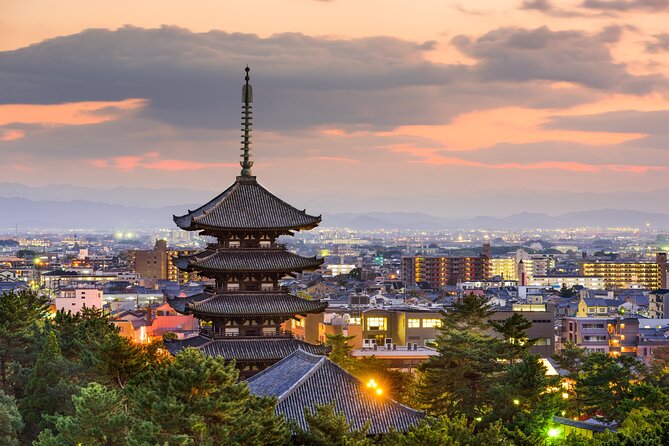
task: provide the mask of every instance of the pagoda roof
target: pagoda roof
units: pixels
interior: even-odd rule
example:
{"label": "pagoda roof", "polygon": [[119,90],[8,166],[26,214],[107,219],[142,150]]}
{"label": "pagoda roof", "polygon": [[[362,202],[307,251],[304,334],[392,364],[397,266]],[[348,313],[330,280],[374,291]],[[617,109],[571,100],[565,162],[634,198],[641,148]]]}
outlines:
{"label": "pagoda roof", "polygon": [[246,292],[228,293],[224,292],[219,294],[203,293],[187,298],[176,298],[169,301],[170,305],[176,310],[185,314],[193,314],[198,317],[203,316],[235,317],[260,315],[265,316],[291,316],[291,315],[322,312],[329,304],[316,300],[308,300],[282,292]]}
{"label": "pagoda roof", "polygon": [[254,176],[240,176],[229,188],[202,206],[182,216],[173,216],[175,223],[182,229],[191,231],[205,229],[211,229],[221,231],[229,230],[233,231],[246,230],[289,230],[310,229],[317,226],[321,220],[321,216],[313,216],[297,209],[275,196],[257,182]]}
{"label": "pagoda roof", "polygon": [[208,356],[219,356],[227,360],[233,360],[245,362],[259,361],[274,362],[281,360],[297,350],[303,350],[315,355],[325,355],[329,350],[327,346],[310,344],[293,338],[273,338],[269,337],[239,338],[232,337],[224,339],[211,339],[202,335],[182,340],[169,341],[165,343],[166,348],[174,355],[184,348],[192,347],[200,350]]}
{"label": "pagoda roof", "polygon": [[392,430],[406,432],[411,426],[415,425],[424,417],[423,413],[403,405],[385,396],[373,393],[358,379],[325,357],[314,355],[302,350],[297,350],[289,356],[246,380],[252,393],[262,396],[275,396],[278,400],[276,412],[297,423],[300,428],[306,430],[308,426],[305,416],[305,409],[314,410],[316,405],[334,404],[336,411],[341,412],[355,429],[361,429],[369,422],[368,433],[372,435],[386,433]]}
{"label": "pagoda roof", "polygon": [[174,262],[175,266],[184,271],[203,270],[226,272],[288,272],[309,270],[318,268],[325,260],[321,259],[303,257],[289,252],[284,249],[279,248],[259,249],[255,248],[249,249],[236,249],[206,250],[193,255],[178,257]]}

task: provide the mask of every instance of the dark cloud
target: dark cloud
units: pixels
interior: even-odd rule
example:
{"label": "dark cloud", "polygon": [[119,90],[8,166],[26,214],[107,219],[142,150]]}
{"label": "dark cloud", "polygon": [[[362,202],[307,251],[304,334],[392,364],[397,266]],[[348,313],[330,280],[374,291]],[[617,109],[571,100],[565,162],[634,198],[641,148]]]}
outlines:
{"label": "dark cloud", "polygon": [[558,8],[549,0],[524,0],[519,9],[539,12],[556,17],[578,17],[591,16],[576,10],[570,9]]}
{"label": "dark cloud", "polygon": [[654,40],[646,43],[645,48],[648,53],[658,53],[662,52],[669,51],[669,33],[666,33],[653,36]]}
{"label": "dark cloud", "polygon": [[[283,33],[265,39],[254,35],[217,32],[197,33],[173,27],[149,30],[129,27],[115,31],[91,30],[0,54],[0,101],[7,103],[54,103],[84,101],[115,101],[131,98],[146,98],[146,107],[125,111],[111,105],[89,113],[119,118],[93,125],[25,127],[26,137],[0,143],[3,151],[48,162],[110,159],[159,151],[161,159],[221,162],[235,161],[239,149],[240,88],[245,64],[251,65],[255,97],[256,138],[261,160],[271,162],[333,156],[351,161],[369,159],[375,163],[413,161],[415,157],[391,151],[388,145],[417,143],[416,138],[370,136],[329,138],[318,132],[333,127],[352,133],[358,130],[389,130],[401,125],[443,124],[465,112],[510,106],[558,109],[589,102],[608,92],[641,93],[665,86],[663,77],[629,75],[624,65],[613,62],[605,44],[618,38],[622,29],[613,26],[596,35],[575,31],[530,30],[503,28],[479,37],[457,36],[453,43],[474,61],[474,65],[440,64],[428,61],[422,52],[433,49],[435,42],[413,42],[384,37],[338,40]],[[554,89],[549,81],[570,81],[572,86]],[[419,146],[440,149],[440,145],[423,140]],[[21,124],[10,124],[6,130],[21,130]]]}
{"label": "dark cloud", "polygon": [[[41,104],[82,101],[114,101],[129,98],[146,98],[149,104],[141,111],[141,117],[190,128],[236,128],[242,69],[248,63],[252,68],[252,80],[255,90],[259,123],[264,121],[265,129],[289,129],[328,125],[350,126],[364,124],[387,129],[398,125],[442,123],[461,113],[476,109],[513,105],[538,108],[575,105],[592,99],[594,93],[579,89],[555,91],[541,82],[551,78],[539,69],[527,70],[528,66],[541,67],[549,63],[541,50],[548,40],[574,36],[572,43],[588,40],[582,33],[564,34],[547,31],[499,30],[474,41],[462,36],[456,39],[461,49],[480,61],[474,66],[437,64],[425,59],[424,52],[435,48],[435,42],[413,42],[387,37],[335,40],[290,33],[261,38],[255,35],[219,32],[195,33],[176,27],[149,29],[126,27],[115,31],[97,29],[50,40],[24,48],[0,53],[0,102]],[[654,79],[627,75],[623,66],[614,65],[597,39],[586,58],[599,51],[590,71],[602,69],[612,71],[601,80],[588,72],[586,60],[577,65],[580,55],[567,45],[553,46],[550,56],[566,61],[564,70],[574,69],[571,75],[563,77],[585,86],[616,91],[628,89],[637,81],[639,91],[651,90]],[[522,75],[513,75],[499,57],[522,58]],[[529,42],[520,44],[524,32]],[[487,52],[485,45],[497,47]]]}
{"label": "dark cloud", "polygon": [[636,10],[654,12],[659,12],[669,9],[669,0],[585,0],[581,6],[590,9],[606,11],[631,11]]}
{"label": "dark cloud", "polygon": [[667,87],[666,79],[659,75],[636,76],[629,73],[624,64],[614,62],[605,43],[621,31],[615,27],[598,36],[579,31],[552,31],[545,27],[533,30],[506,28],[495,30],[475,39],[465,36],[456,36],[453,40],[454,45],[465,54],[480,61],[472,70],[482,79],[515,82],[524,82],[536,80],[571,82],[595,89],[632,94],[645,94],[655,89]]}

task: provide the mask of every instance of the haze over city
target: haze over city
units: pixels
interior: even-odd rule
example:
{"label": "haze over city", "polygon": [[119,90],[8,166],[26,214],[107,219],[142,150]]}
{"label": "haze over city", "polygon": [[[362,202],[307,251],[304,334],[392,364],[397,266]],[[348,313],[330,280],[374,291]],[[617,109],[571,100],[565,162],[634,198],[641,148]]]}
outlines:
{"label": "haze over city", "polygon": [[[179,2],[91,2],[68,0],[54,4],[31,0],[3,2],[0,6],[0,103],[1,196],[61,201],[76,200],[154,207],[197,203],[217,192],[238,169],[239,67],[252,66],[255,92],[254,169],[260,180],[284,198],[319,212],[424,212],[442,217],[504,216],[523,211],[557,214],[573,211],[613,209],[666,213],[666,177],[669,164],[669,36],[666,32],[667,1],[486,1],[468,2],[306,1],[201,1],[187,9]],[[53,197],[48,192],[51,185],[72,185]],[[118,187],[158,190],[154,191],[114,192]],[[7,183],[43,188],[41,193]]]}

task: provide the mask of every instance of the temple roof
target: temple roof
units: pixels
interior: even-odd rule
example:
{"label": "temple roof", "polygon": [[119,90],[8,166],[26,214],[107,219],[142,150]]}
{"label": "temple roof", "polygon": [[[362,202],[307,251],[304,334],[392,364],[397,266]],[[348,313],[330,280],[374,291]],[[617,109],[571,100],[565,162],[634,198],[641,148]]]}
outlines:
{"label": "temple roof", "polygon": [[188,230],[212,229],[219,230],[288,230],[310,229],[317,226],[321,220],[321,216],[312,216],[291,206],[271,193],[257,182],[254,177],[246,177],[242,176],[231,186],[222,193],[207,203],[193,211],[189,211],[186,215],[173,217],[175,222],[181,229]]}
{"label": "temple roof", "polygon": [[184,348],[191,347],[197,348],[207,355],[212,356],[220,356],[227,360],[246,361],[261,361],[276,362],[288,356],[297,350],[303,350],[316,355],[323,355],[327,353],[329,347],[311,344],[292,338],[273,338],[269,337],[245,338],[232,337],[224,339],[211,339],[204,336],[197,336],[189,339],[170,341],[165,342],[166,348],[174,355]]}
{"label": "temple roof", "polygon": [[369,434],[381,434],[394,430],[405,432],[413,425],[417,424],[424,416],[422,412],[410,408],[382,395],[377,395],[368,390],[361,381],[325,357],[317,356],[301,350],[297,350],[289,356],[270,367],[260,372],[247,380],[250,390],[256,395],[277,397],[278,401],[276,412],[295,422],[306,431],[305,408],[313,411],[316,404],[334,404],[336,411],[341,412],[356,429],[361,429],[369,421]]}
{"label": "temple roof", "polygon": [[308,300],[282,292],[268,293],[259,293],[219,294],[198,302],[187,304],[186,310],[197,316],[206,315],[225,316],[242,316],[246,315],[281,316],[322,312],[329,304],[315,300]]}
{"label": "temple roof", "polygon": [[281,316],[321,312],[327,307],[327,303],[316,300],[308,300],[282,292],[224,292],[219,294],[207,293],[201,293],[185,298],[174,298],[167,301],[177,311],[184,314],[193,314],[198,317],[205,316],[227,316],[232,317],[261,315],[266,316]]}
{"label": "temple roof", "polygon": [[290,272],[316,269],[323,263],[324,259],[302,257],[282,249],[272,248],[274,249],[234,249],[206,250],[190,256],[178,257],[174,262],[175,266],[183,271],[204,270],[227,272]]}

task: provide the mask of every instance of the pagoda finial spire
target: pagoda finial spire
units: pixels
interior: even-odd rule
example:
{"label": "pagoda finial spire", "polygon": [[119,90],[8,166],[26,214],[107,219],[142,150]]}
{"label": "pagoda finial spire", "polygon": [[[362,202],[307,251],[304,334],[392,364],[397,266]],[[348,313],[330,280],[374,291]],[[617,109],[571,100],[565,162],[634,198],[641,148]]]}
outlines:
{"label": "pagoda finial spire", "polygon": [[253,99],[252,88],[249,82],[250,78],[249,74],[250,68],[246,66],[245,84],[242,89],[242,127],[242,152],[241,156],[243,160],[239,162],[242,168],[241,172],[241,176],[246,177],[252,177],[251,169],[253,162],[250,158],[250,153],[252,118],[252,105]]}

